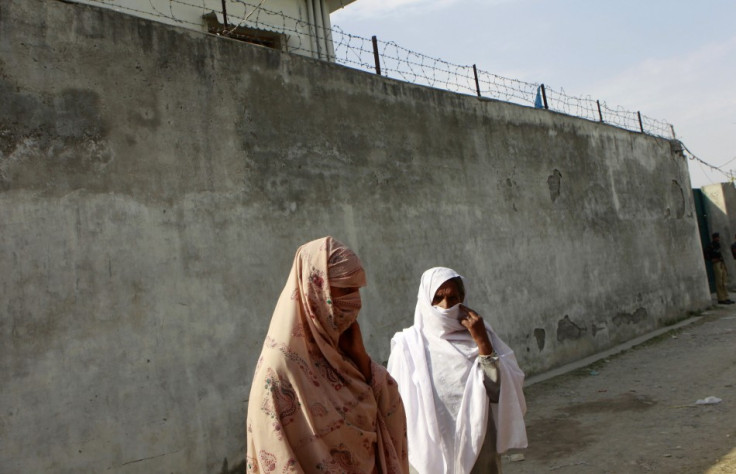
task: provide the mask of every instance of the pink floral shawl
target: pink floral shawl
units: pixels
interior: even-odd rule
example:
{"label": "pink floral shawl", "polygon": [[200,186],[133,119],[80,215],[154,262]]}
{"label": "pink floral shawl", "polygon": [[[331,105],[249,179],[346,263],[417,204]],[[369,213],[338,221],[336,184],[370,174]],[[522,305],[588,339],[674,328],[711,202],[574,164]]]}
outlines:
{"label": "pink floral shawl", "polygon": [[247,469],[249,473],[274,472],[367,474],[372,473],[408,474],[408,461],[405,413],[396,384],[385,369],[373,361],[371,382],[367,382],[355,364],[338,350],[338,340],[341,333],[352,324],[357,316],[357,312],[343,314],[333,307],[329,287],[361,287],[365,285],[365,276],[360,260],[349,248],[329,236],[307,243],[298,249],[289,278],[276,306],[255,372],[248,402],[247,429]]}

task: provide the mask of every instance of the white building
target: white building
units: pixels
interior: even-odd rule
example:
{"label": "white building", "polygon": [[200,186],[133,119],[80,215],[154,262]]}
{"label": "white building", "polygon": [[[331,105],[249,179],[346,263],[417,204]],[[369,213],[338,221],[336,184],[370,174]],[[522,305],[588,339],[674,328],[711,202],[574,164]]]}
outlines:
{"label": "white building", "polygon": [[229,37],[260,45],[334,62],[334,52],[331,33],[330,13],[356,0],[73,0],[80,3],[109,8],[128,14],[191,29]]}

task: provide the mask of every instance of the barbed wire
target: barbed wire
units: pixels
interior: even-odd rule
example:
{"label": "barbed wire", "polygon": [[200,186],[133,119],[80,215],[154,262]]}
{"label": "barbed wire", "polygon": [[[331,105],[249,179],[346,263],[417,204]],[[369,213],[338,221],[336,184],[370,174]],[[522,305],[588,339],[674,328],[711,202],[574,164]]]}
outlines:
{"label": "barbed wire", "polygon": [[[696,161],[699,165],[704,166],[708,168],[712,171],[718,172],[724,175],[728,179],[730,183],[734,183],[736,180],[736,175],[734,174],[734,170],[724,171],[721,167],[709,164],[697,156],[687,148],[683,142],[678,140],[678,142],[682,148],[685,155],[685,152],[690,155],[688,158],[693,161]],[[736,159],[736,156],[731,160],[720,166],[724,166],[730,163]]]}
{"label": "barbed wire", "polygon": [[[92,3],[96,3],[138,15],[158,17],[178,24],[193,25],[202,30],[204,22],[200,19],[216,12],[220,24],[218,30],[208,30],[219,35],[274,47],[291,52],[330,61],[348,67],[374,73],[397,80],[444,90],[546,109],[560,113],[669,139],[675,139],[674,127],[669,123],[618,107],[609,106],[604,102],[587,97],[576,97],[541,84],[512,79],[477,69],[475,65],[459,65],[407,49],[392,41],[386,42],[373,37],[367,38],[347,33],[338,26],[326,27],[317,23],[263,7],[265,0],[254,3],[243,0],[214,1],[210,0],[147,0],[152,11],[121,4],[118,0],[86,0]],[[266,40],[258,32],[268,32],[279,37]],[[168,4],[167,12],[156,5]],[[223,3],[226,9],[215,8]]]}
{"label": "barbed wire", "polygon": [[[377,66],[372,39],[345,33],[338,26],[332,26],[336,62],[374,73],[379,65],[382,75],[416,84],[439,88],[458,93],[474,95],[524,105],[541,107],[568,115],[575,116],[669,139],[675,137],[672,124],[618,107],[610,107],[605,102],[568,95],[562,90],[551,89],[539,83],[534,83],[508,78],[469,66],[455,64],[401,47],[393,42],[376,41],[379,60]],[[547,106],[539,105],[537,97],[541,87],[545,89]]]}

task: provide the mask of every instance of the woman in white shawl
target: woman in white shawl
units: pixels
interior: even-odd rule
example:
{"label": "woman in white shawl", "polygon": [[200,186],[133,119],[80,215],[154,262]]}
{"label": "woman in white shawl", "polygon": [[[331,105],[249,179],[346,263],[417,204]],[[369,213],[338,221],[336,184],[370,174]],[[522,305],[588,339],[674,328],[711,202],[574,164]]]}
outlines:
{"label": "woman in white shawl", "polygon": [[526,406],[522,388],[524,378],[513,352],[475,311],[464,306],[465,294],[463,278],[453,270],[441,266],[427,270],[422,276],[415,311],[414,325],[396,334],[392,339],[388,370],[397,381],[407,414],[410,471],[421,474],[501,473],[500,454],[511,448],[526,448],[527,442],[524,420]]}

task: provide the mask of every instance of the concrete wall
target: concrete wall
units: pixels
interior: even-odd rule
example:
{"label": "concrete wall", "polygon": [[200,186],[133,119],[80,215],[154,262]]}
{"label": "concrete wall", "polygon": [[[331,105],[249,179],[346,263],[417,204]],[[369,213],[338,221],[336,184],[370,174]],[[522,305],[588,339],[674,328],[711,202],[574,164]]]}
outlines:
{"label": "concrete wall", "polygon": [[270,317],[298,244],[330,233],[353,247],[364,261],[368,277],[360,320],[370,353],[380,362],[387,359],[391,334],[411,323],[419,276],[430,265],[451,265],[467,277],[469,301],[516,351],[526,372],[537,373],[596,352],[684,317],[710,304],[685,160],[670,142],[563,115],[406,84],[334,65],[155,23],[103,9],[48,0],[4,0],[0,5],[0,328],[0,472],[221,472],[244,458],[244,423],[250,379]]}

